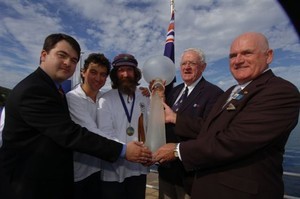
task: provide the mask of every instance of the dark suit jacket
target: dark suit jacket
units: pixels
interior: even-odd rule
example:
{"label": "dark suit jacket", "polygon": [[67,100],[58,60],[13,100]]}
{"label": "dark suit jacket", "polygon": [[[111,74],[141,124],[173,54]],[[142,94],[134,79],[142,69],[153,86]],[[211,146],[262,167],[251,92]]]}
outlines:
{"label": "dark suit jacket", "polygon": [[[223,92],[220,88],[214,85],[207,81],[203,77],[197,84],[178,110],[178,114],[191,117],[195,119],[201,117],[206,117],[213,106],[217,99]],[[175,161],[161,166],[158,169],[160,177],[169,182],[180,186],[184,186],[187,192],[189,193],[191,188],[194,173],[186,173],[180,161]],[[176,135],[175,132],[176,126],[173,124],[166,124],[166,141],[178,143],[178,142],[196,138],[199,131],[197,127],[186,126],[185,128],[189,129],[189,134],[184,134],[180,136]],[[178,96],[184,87],[184,83],[174,87],[166,99],[167,104],[171,107],[175,102]],[[189,128],[194,128],[192,130]]]}
{"label": "dark suit jacket", "polygon": [[[188,170],[197,170],[197,174],[193,185],[192,194],[192,198],[201,198],[218,199],[222,198],[255,199],[282,199],[284,193],[282,177],[282,164],[285,144],[292,129],[296,126],[299,114],[300,98],[300,94],[296,87],[289,82],[275,76],[270,69],[254,80],[240,92],[240,99],[232,100],[223,110],[222,107],[231,92],[232,88],[219,98],[203,125],[197,139],[180,143],[180,152],[184,166]],[[177,128],[181,128],[181,132],[185,133],[185,126],[191,122],[185,117],[177,116]]]}
{"label": "dark suit jacket", "polygon": [[61,198],[72,198],[73,174],[73,150],[89,154],[108,161],[115,161],[119,156],[122,149],[122,145],[92,133],[76,124],[70,118],[67,104],[65,98],[60,95],[55,84],[45,72],[39,68],[19,83],[12,91],[7,101],[6,106],[5,126],[3,132],[3,146],[0,153],[1,154],[0,167],[1,176],[5,176],[9,187],[13,190],[14,198],[30,199]]}

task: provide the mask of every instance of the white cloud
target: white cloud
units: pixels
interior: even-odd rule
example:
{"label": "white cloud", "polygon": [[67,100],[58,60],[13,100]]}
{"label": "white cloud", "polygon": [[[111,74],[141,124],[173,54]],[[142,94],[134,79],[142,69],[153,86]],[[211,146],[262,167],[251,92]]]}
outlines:
{"label": "white cloud", "polygon": [[[118,53],[127,52],[134,54],[138,60],[140,68],[150,56],[162,54],[164,49],[164,42],[170,18],[170,6],[168,1],[136,0],[91,0],[87,1],[75,0],[67,0],[63,7],[57,2],[48,0],[33,4],[29,1],[17,1],[3,0],[1,5],[7,9],[1,9],[0,18],[0,41],[4,46],[0,51],[0,58],[3,60],[0,65],[0,84],[11,87],[20,80],[14,74],[19,74],[24,77],[36,68],[39,59],[39,55],[44,38],[49,34],[55,32],[63,32],[73,35],[79,42],[84,52],[83,59],[91,52],[101,52],[111,59]],[[271,47],[287,53],[276,64],[286,65],[292,70],[286,70],[292,73],[296,69],[285,62],[290,59],[297,60],[300,52],[300,47],[298,37],[290,26],[288,19],[276,0],[262,0],[258,1],[238,0],[208,0],[202,1],[186,0],[184,1],[175,1],[175,46],[176,66],[178,67],[180,55],[185,48],[198,47],[205,51],[209,65],[227,57],[230,44],[234,37],[245,31],[258,31],[263,33],[269,38]],[[232,82],[228,68],[214,69],[215,77],[209,70],[204,74],[218,82],[219,86],[228,88],[228,84]],[[4,75],[12,74],[10,81],[4,84]],[[10,71],[2,72],[5,68],[14,66]],[[23,69],[18,72],[16,68]],[[290,78],[295,78],[292,74]]]}
{"label": "white cloud", "polygon": [[300,64],[297,65],[289,67],[283,66],[272,67],[272,69],[275,75],[279,76],[291,82],[298,87],[299,90],[300,88],[300,75],[299,77],[300,71]]}

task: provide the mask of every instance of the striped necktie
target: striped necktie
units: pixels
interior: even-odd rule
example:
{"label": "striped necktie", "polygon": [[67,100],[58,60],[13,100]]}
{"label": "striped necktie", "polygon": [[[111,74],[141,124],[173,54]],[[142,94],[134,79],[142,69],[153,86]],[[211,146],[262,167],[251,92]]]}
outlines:
{"label": "striped necktie", "polygon": [[172,106],[172,110],[175,112],[178,112],[179,109],[185,99],[187,98],[188,94],[188,87],[185,87],[185,89],[183,93],[177,102]]}

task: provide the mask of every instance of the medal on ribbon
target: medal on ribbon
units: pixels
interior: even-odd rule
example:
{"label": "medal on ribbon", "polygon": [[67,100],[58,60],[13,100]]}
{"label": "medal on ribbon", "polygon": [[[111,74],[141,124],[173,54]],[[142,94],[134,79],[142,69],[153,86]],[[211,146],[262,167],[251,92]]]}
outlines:
{"label": "medal on ribbon", "polygon": [[126,132],[128,136],[132,136],[134,133],[134,128],[133,127],[129,125],[129,127],[127,127]]}
{"label": "medal on ribbon", "polygon": [[134,129],[131,125],[131,121],[133,113],[134,106],[135,102],[135,94],[133,95],[133,99],[131,107],[130,114],[129,113],[129,112],[125,103],[125,101],[121,93],[119,92],[121,91],[118,91],[122,104],[123,107],[128,121],[129,125],[126,130],[126,134],[129,136],[135,135],[134,134],[135,130]]}

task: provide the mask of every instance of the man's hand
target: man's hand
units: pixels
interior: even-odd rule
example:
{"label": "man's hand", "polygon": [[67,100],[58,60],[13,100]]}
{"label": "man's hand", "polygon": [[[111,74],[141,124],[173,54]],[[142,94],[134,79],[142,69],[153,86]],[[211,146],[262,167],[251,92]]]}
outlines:
{"label": "man's hand", "polygon": [[177,114],[165,103],[163,103],[165,115],[165,123],[171,123],[175,124],[176,122]]}
{"label": "man's hand", "polygon": [[[165,85],[166,81],[162,81],[152,80],[153,81],[149,82],[149,88],[152,93],[153,96],[155,93],[164,101],[165,101],[165,97],[164,93],[165,89]],[[156,83],[155,85],[153,84]]]}
{"label": "man's hand", "polygon": [[149,92],[148,88],[144,87],[139,87],[140,92],[141,90],[142,95],[146,97],[150,97],[150,90]]}
{"label": "man's hand", "polygon": [[132,142],[127,143],[126,152],[125,156],[126,160],[133,162],[140,163],[146,165],[148,165],[151,161],[152,163],[152,152],[141,142],[136,141],[132,141]]}
{"label": "man's hand", "polygon": [[177,158],[174,156],[174,152],[176,145],[175,143],[167,143],[161,147],[153,154],[153,158],[155,162],[159,162],[161,164],[170,161],[174,160]]}

